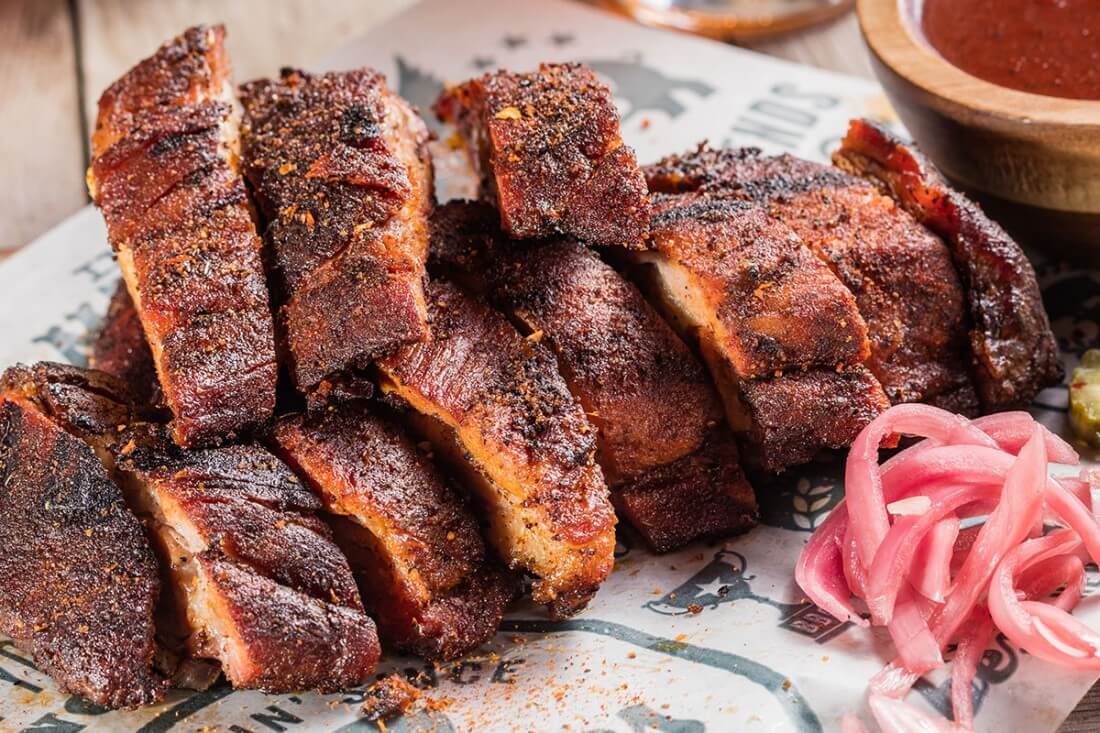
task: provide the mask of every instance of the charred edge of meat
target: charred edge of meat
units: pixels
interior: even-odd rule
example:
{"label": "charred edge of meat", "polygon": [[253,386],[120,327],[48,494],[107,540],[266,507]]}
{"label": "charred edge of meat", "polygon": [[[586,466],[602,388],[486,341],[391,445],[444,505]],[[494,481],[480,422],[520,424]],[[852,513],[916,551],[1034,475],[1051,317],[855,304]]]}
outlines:
{"label": "charred edge of meat", "polygon": [[533,588],[536,602],[548,604],[553,615],[562,616],[577,612],[605,579],[613,565],[614,517],[600,469],[595,463],[595,433],[557,371],[553,355],[540,344],[522,337],[502,315],[445,281],[433,280],[428,287],[434,338],[378,362],[382,388],[397,405],[404,405],[405,420],[435,445],[436,449],[464,478],[488,517],[490,540],[510,567],[526,569],[538,577]]}
{"label": "charred edge of meat", "polygon": [[[169,440],[159,426],[139,424],[123,431],[116,443],[117,470],[129,500],[147,524],[167,575],[162,640],[177,657],[194,661],[215,660],[235,687],[283,693],[307,688],[330,692],[358,684],[369,676],[380,654],[373,622],[365,616],[350,567],[316,513],[321,504],[273,454],[253,445],[185,452]],[[177,678],[193,672],[191,667],[176,669]]]}
{"label": "charred edge of meat", "polygon": [[[61,688],[108,708],[133,707],[159,702],[167,683],[152,670],[155,651],[153,614],[159,588],[156,561],[138,520],[129,512],[119,490],[93,449],[74,433],[114,416],[108,410],[96,412],[86,420],[75,419],[73,410],[54,410],[57,403],[74,390],[72,368],[54,364],[9,368],[0,379],[0,541],[5,549],[0,555],[0,631],[12,637]],[[42,378],[52,370],[63,378],[57,390],[48,390]]]}
{"label": "charred edge of meat", "polygon": [[[202,687],[217,675],[208,660],[217,660],[235,686],[286,692],[304,688],[337,689],[358,683],[368,675],[379,654],[373,624],[364,615],[351,571],[324,526],[313,514],[321,504],[274,456],[259,447],[243,445],[192,451],[174,444],[163,425],[134,421],[132,398],[119,380],[96,371],[46,364],[24,369],[23,387],[96,450],[121,487],[126,500],[145,522],[167,580],[158,610],[158,638],[166,647],[158,659],[175,683]],[[329,646],[340,651],[332,661]]]}
{"label": "charred edge of meat", "polygon": [[326,518],[356,574],[363,599],[385,642],[432,659],[453,659],[481,645],[497,631],[504,609],[516,592],[514,580],[496,568],[487,554],[475,518],[455,488],[420,450],[376,405],[334,403],[328,410],[281,419],[272,434],[279,453],[320,497],[329,513]]}
{"label": "charred edge of meat", "polygon": [[279,321],[281,348],[298,389],[309,391],[323,379],[348,367],[365,367],[376,357],[429,337],[423,293],[423,263],[427,247],[427,217],[433,201],[432,172],[427,150],[428,130],[415,111],[386,87],[383,75],[369,69],[317,75],[285,68],[279,80],[258,80],[242,86],[245,121],[242,134],[244,167],[265,219],[277,301],[281,301]]}
{"label": "charred edge of meat", "polygon": [[411,710],[420,698],[420,691],[397,673],[392,673],[370,685],[366,690],[360,712],[367,721],[386,721],[404,714]]}
{"label": "charred edge of meat", "polygon": [[678,271],[694,289],[695,297],[678,299],[713,312],[706,319],[742,378],[756,378],[788,370],[815,367],[845,367],[865,363],[871,354],[866,324],[858,311],[854,296],[835,275],[789,227],[769,216],[765,208],[729,195],[705,195],[694,193],[675,195],[656,194],[651,241],[656,253],[639,253],[635,257],[653,262],[667,278]]}
{"label": "charred edge of meat", "polygon": [[972,328],[970,339],[978,389],[984,411],[990,412],[1028,404],[1042,388],[1057,383],[1063,375],[1056,342],[1043,306],[1034,270],[1021,248],[1001,227],[987,217],[979,206],[951,188],[933,165],[912,146],[907,145],[885,129],[866,120],[854,120],[834,158],[835,165],[877,183],[882,190],[948,243],[967,291]]}
{"label": "charred edge of meat", "polygon": [[703,449],[708,434],[723,431],[721,406],[703,368],[685,344],[622,276],[580,244],[561,240],[514,243],[504,240],[490,206],[454,201],[437,210],[432,220],[433,230],[430,269],[444,271],[489,297],[529,339],[534,337],[554,350],[563,377],[597,429],[597,456],[620,514],[633,522],[655,549],[666,551],[698,537],[743,531],[753,524],[756,500],[740,472],[735,444],[714,435]]}
{"label": "charred edge of meat", "polygon": [[[719,188],[766,207],[770,216],[790,226],[854,295],[860,313],[867,323],[871,352],[867,365],[882,384],[892,402],[924,402],[947,405],[957,412],[976,413],[979,404],[970,374],[965,297],[949,251],[945,244],[890,198],[883,196],[871,183],[834,168],[788,155],[764,156],[755,150],[702,150],[678,160],[682,180],[698,181],[700,188]],[[675,169],[666,165],[664,175],[672,177]]]}
{"label": "charred edge of meat", "polygon": [[537,72],[521,74],[498,71],[445,90],[433,108],[442,120],[453,123],[464,140],[471,163],[482,182],[482,196],[498,205],[503,229],[517,239],[567,233],[591,244],[643,248],[649,216],[645,184],[632,150],[621,141],[619,118],[609,90],[588,67],[580,64],[541,64]]}
{"label": "charred edge of meat", "polygon": [[214,445],[250,429],[271,415],[275,397],[276,365],[273,328],[256,231],[243,182],[236,165],[236,128],[222,26],[191,28],[125,73],[101,96],[88,179],[90,192],[101,210],[129,290],[144,327],[167,405],[173,411],[173,438],[187,446]]}
{"label": "charred edge of meat", "polygon": [[862,364],[848,367],[795,369],[757,378],[742,379],[720,343],[716,344],[705,314],[685,303],[679,295],[678,277],[668,276],[669,264],[665,262],[664,273],[652,254],[645,253],[622,263],[621,267],[687,342],[699,351],[722,400],[728,424],[743,444],[742,461],[772,472],[778,472],[813,459],[820,451],[846,447],[875,416],[889,407],[889,400],[877,380]]}
{"label": "charred edge of meat", "polygon": [[676,461],[663,465],[617,487],[612,496],[618,510],[643,537],[655,551],[661,553],[674,550],[696,540],[711,537],[726,537],[747,531],[757,524],[758,512],[754,491],[742,473],[735,441],[720,427],[712,431],[700,449]]}

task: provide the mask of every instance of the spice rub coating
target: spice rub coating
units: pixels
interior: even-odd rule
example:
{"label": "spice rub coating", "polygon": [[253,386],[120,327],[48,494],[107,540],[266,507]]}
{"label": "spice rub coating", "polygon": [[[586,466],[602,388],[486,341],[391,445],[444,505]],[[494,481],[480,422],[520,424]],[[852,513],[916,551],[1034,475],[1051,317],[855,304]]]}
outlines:
{"label": "spice rub coating", "polygon": [[[674,262],[690,275],[707,310],[714,313],[712,327],[740,378],[754,378],[788,370],[815,367],[841,368],[865,362],[871,352],[866,327],[851,292],[789,227],[769,216],[765,209],[721,187],[703,185],[684,192],[655,194],[652,242],[660,256]],[[668,191],[667,171],[681,159],[672,157],[647,170],[652,190],[659,192]],[[682,178],[675,177],[677,188]]]}
{"label": "spice rub coating", "polygon": [[530,238],[564,233],[590,244],[642,248],[649,218],[645,182],[632,151],[621,139],[619,119],[609,90],[586,65],[574,64],[541,64],[536,72],[520,74],[500,70],[445,90],[433,108],[442,120],[455,125],[481,183],[481,196],[498,207],[503,230],[514,238]]}
{"label": "spice rub coating", "polygon": [[279,80],[257,80],[241,87],[245,118],[242,134],[244,167],[268,224],[267,235],[281,299],[280,332],[297,388],[308,391],[325,377],[348,366],[365,366],[375,357],[428,337],[423,287],[428,215],[433,201],[431,164],[427,152],[428,128],[407,103],[387,88],[383,75],[369,69],[317,75],[284,68]]}
{"label": "spice rub coating", "polygon": [[378,362],[383,391],[409,406],[408,415],[465,476],[487,516],[489,538],[500,556],[513,568],[523,568],[537,577],[532,593],[536,602],[549,605],[553,616],[567,616],[582,608],[610,572],[613,562],[615,520],[602,474],[595,460],[595,432],[560,376],[553,355],[534,339],[525,338],[501,315],[446,281],[433,280],[428,287],[433,336],[431,342],[410,346]]}
{"label": "spice rub coating", "polygon": [[127,286],[145,331],[168,408],[174,413],[173,438],[184,446],[212,445],[247,430],[270,416],[275,400],[276,367],[273,326],[260,254],[261,246],[237,164],[237,134],[223,28],[199,26],[170,41],[111,85],[101,96],[88,178],[90,194],[101,210]]}
{"label": "spice rub coating", "polygon": [[108,708],[133,707],[159,702],[167,685],[154,671],[154,612],[159,586],[156,561],[138,519],[128,510],[121,494],[92,448],[71,432],[52,414],[51,401],[40,393],[42,373],[55,365],[10,368],[0,379],[0,544],[0,632],[11,637],[64,690]]}
{"label": "spice rub coating", "polygon": [[[849,289],[791,228],[771,216],[764,205],[744,198],[736,186],[707,178],[710,162],[699,158],[697,152],[670,157],[647,169],[654,211],[651,240],[655,251],[634,254],[634,271],[652,297],[687,338],[697,344],[723,399],[729,424],[746,442],[745,460],[774,472],[807,460],[822,449],[846,447],[870,419],[890,405],[881,385],[866,367],[871,354],[867,326]],[[784,406],[768,398],[771,394],[804,391],[809,383],[827,399],[815,405],[797,402]],[[803,409],[814,412],[814,420],[806,420]]]}
{"label": "spice rub coating", "polygon": [[674,461],[652,469],[634,480],[618,486],[612,497],[619,514],[629,522],[656,552],[667,552],[702,538],[721,538],[747,531],[756,525],[758,514],[756,498],[739,465],[739,453],[734,438],[724,426],[711,430],[700,448]]}
{"label": "spice rub coating", "polygon": [[969,372],[965,295],[946,245],[871,184],[837,169],[787,155],[763,156],[757,149],[723,150],[701,149],[691,156],[693,165],[688,175],[702,186],[732,186],[742,198],[764,206],[771,217],[789,226],[832,270],[855,297],[859,312],[867,323],[871,352],[867,364],[893,402],[926,402],[967,414],[977,413],[978,401]]}
{"label": "spice rub coating", "polygon": [[322,499],[337,540],[356,573],[365,605],[379,627],[384,642],[431,659],[454,659],[475,649],[495,634],[506,606],[518,590],[514,579],[489,559],[476,520],[456,488],[401,429],[375,407],[364,402],[333,404],[332,409],[281,419],[272,435],[278,452]]}
{"label": "spice rub coating", "polygon": [[[694,457],[712,433],[723,431],[721,403],[703,368],[687,346],[629,282],[582,244],[560,239],[519,242],[505,240],[489,207],[482,204],[453,202],[435,211],[429,268],[444,271],[484,294],[514,321],[521,332],[551,348],[570,390],[597,429],[597,457],[617,508],[636,507],[626,514],[658,551],[667,551],[696,537],[750,527],[756,500],[739,470],[736,447],[729,440],[722,451],[708,451],[708,458]],[[669,467],[674,464],[681,473],[674,480]],[[704,464],[715,470],[691,470]],[[640,508],[644,500],[653,511]]]}
{"label": "spice rub coating", "polygon": [[277,693],[309,689],[335,691],[361,683],[370,676],[380,652],[374,624],[365,614],[350,568],[319,516],[320,502],[277,458],[258,446],[244,445],[193,451],[182,451],[164,436],[159,426],[143,423],[124,429],[115,442],[116,469],[127,487],[129,501],[146,520],[169,578],[168,599],[177,624],[176,646],[189,657],[218,661],[233,686]]}
{"label": "spice rub coating", "polygon": [[434,217],[430,265],[481,292],[516,324],[522,333],[531,334],[554,352],[562,375],[598,432],[598,458],[608,484],[614,485],[676,459],[701,446],[707,429],[721,419],[721,407],[705,372],[684,343],[629,282],[582,244],[560,239],[521,243],[506,240],[500,233],[488,206],[454,201],[438,210]]}
{"label": "spice rub coating", "polygon": [[747,462],[770,472],[779,472],[790,466],[809,462],[823,449],[846,449],[863,428],[891,405],[877,380],[866,367],[858,366],[841,371],[813,369],[785,374],[780,377],[749,380],[741,383],[736,397],[747,420],[748,428],[744,436],[751,449],[744,452]]}
{"label": "spice rub coating", "polygon": [[1041,389],[1059,382],[1063,373],[1056,342],[1050,328],[1033,267],[1017,243],[973,202],[947,184],[940,173],[921,153],[886,130],[864,119],[853,120],[840,148],[833,154],[835,165],[874,182],[949,246],[965,290],[970,324],[969,338],[974,377],[983,412],[991,412],[1028,405]]}

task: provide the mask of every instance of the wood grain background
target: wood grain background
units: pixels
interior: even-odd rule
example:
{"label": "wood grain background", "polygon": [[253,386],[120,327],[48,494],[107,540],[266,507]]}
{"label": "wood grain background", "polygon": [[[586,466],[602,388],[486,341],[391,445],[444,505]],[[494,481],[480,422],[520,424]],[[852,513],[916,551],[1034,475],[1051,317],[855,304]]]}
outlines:
{"label": "wood grain background", "polygon": [[[83,178],[87,162],[87,141],[99,92],[124,71],[187,26],[202,22],[223,22],[227,27],[229,49],[238,81],[273,74],[283,65],[307,66],[411,4],[414,0],[327,0],[323,4],[306,0],[79,0],[0,0],[0,121],[0,213],[0,256],[28,243],[88,202]],[[871,78],[869,61],[853,14],[835,22],[794,35],[752,45],[756,50],[793,61]],[[1100,732],[1100,689],[1097,685],[1063,725],[1059,733]]]}

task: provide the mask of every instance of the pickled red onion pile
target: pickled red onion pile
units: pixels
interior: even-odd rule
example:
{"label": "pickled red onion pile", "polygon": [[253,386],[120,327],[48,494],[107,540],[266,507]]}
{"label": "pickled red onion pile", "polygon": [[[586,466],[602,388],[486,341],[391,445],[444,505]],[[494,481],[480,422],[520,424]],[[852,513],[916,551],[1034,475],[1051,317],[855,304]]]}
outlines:
{"label": "pickled red onion pile", "polygon": [[[883,731],[973,731],[971,688],[980,659],[998,631],[1020,648],[1037,657],[1075,669],[1100,671],[1100,636],[1069,614],[1084,593],[1085,562],[1100,560],[1100,526],[1093,514],[1089,481],[1083,472],[1080,478],[1049,478],[1048,463],[1077,464],[1080,458],[1071,446],[1023,412],[1006,412],[973,420],[927,405],[895,405],[864,429],[850,449],[846,466],[846,497],[813,534],[797,563],[796,580],[811,601],[838,619],[869,626],[852,601],[857,598],[869,612],[870,624],[886,627],[896,647],[896,658],[870,681],[869,709]],[[955,645],[951,673],[953,724],[910,707],[902,700],[920,676],[945,664],[943,653],[949,645]],[[877,453],[883,440],[896,434],[924,438],[880,464]],[[844,719],[844,731],[863,731],[862,723],[851,713]]]}

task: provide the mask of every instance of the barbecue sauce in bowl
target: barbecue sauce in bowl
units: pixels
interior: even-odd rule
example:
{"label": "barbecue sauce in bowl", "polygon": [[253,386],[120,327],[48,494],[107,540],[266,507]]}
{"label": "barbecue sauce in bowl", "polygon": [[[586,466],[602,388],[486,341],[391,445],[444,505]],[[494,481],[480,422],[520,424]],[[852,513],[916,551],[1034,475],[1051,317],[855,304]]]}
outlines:
{"label": "barbecue sauce in bowl", "polygon": [[1100,100],[1100,0],[924,0],[920,26],[928,42],[948,61],[969,74],[997,85],[1030,93],[1071,99]]}

